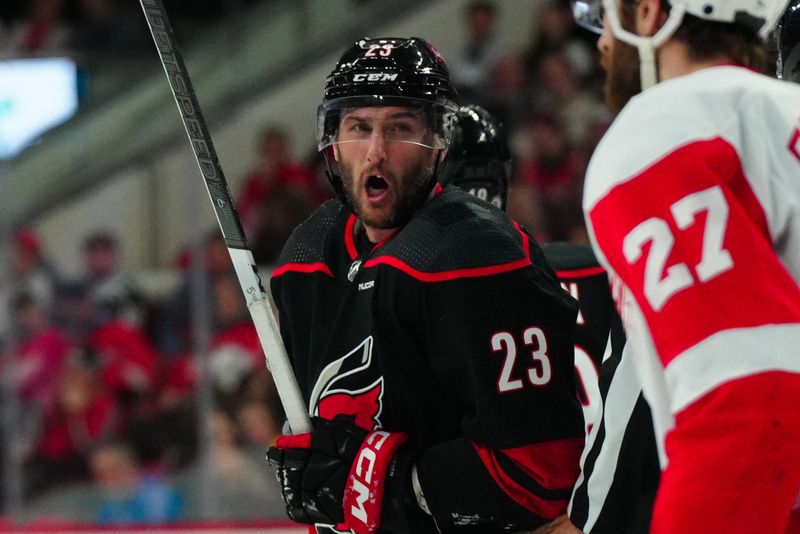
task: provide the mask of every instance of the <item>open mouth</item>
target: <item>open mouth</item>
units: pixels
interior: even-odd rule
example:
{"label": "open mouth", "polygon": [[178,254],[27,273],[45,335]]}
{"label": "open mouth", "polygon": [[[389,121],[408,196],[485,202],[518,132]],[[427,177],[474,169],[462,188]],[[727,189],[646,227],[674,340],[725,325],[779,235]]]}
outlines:
{"label": "open mouth", "polygon": [[379,197],[385,193],[388,189],[389,185],[383,177],[377,175],[373,175],[368,177],[365,184],[368,197],[373,198]]}

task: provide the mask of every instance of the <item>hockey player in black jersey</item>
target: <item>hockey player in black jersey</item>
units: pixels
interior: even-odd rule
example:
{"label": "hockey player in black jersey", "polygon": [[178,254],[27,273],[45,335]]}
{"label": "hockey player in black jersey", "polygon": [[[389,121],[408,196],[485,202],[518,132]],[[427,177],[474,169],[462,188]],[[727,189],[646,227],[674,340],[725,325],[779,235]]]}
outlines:
{"label": "hockey player in black jersey", "polygon": [[[569,509],[569,520],[564,515],[543,529],[547,533],[642,534],[649,532],[649,522],[659,478],[659,466],[650,413],[633,370],[630,356],[622,358],[625,339],[620,318],[614,308],[606,272],[598,263],[590,247],[573,243],[560,242],[542,244],[544,255],[564,288],[580,303],[574,340],[579,399],[584,411],[588,439],[583,460],[582,473],[574,490]],[[486,199],[505,209],[510,175],[511,159],[503,126],[484,109],[474,105],[461,107],[455,116],[453,138],[441,177],[441,184],[457,186],[472,194]]]}
{"label": "hockey player in black jersey", "polygon": [[455,97],[444,60],[424,39],[362,39],[347,50],[327,80],[318,122],[319,147],[324,153],[338,198],[327,203],[292,233],[270,281],[279,312],[282,336],[313,420],[311,434],[281,437],[267,455],[276,468],[290,518],[315,526],[316,532],[499,532],[537,529],[564,511],[579,469],[579,456],[583,446],[583,422],[575,394],[572,337],[577,310],[575,302],[530,252],[539,248],[501,210],[458,189],[442,190],[435,180],[448,144]]}
{"label": "hockey player in black jersey", "polygon": [[451,143],[441,172],[440,183],[444,186],[452,184],[483,200],[487,201],[505,211],[506,207],[512,160],[504,127],[493,118],[491,114],[479,105],[466,105],[459,108],[454,117]]}
{"label": "hockey player in black jersey", "polygon": [[778,51],[777,72],[779,78],[798,83],[800,83],[800,0],[792,0],[788,5],[776,31],[776,38]]}

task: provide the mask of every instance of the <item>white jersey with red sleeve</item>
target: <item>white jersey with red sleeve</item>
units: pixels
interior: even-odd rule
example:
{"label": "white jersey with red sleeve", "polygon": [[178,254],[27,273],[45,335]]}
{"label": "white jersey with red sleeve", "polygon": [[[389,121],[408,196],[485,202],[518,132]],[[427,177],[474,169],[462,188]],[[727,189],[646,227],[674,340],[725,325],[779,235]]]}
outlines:
{"label": "white jersey with red sleeve", "polygon": [[588,168],[584,194],[584,210],[596,254],[610,275],[615,300],[623,319],[645,394],[651,407],[664,470],[653,516],[653,532],[781,532],[800,488],[800,189],[800,87],[733,66],[719,66],[662,82],[634,98],[622,111],[598,147]]}

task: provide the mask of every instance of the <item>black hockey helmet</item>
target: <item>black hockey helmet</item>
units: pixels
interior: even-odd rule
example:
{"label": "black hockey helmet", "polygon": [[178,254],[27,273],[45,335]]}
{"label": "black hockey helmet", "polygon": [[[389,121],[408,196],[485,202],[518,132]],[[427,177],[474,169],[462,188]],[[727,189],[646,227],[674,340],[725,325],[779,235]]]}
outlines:
{"label": "black hockey helmet", "polygon": [[451,144],[442,169],[440,181],[443,185],[453,184],[482,199],[489,201],[505,211],[509,179],[511,170],[511,157],[505,131],[501,123],[495,120],[488,111],[477,105],[462,106],[455,115]]}
{"label": "black hockey helmet", "polygon": [[792,0],[788,5],[779,23],[776,31],[778,51],[778,56],[777,73],[780,78],[795,82],[800,84],[800,0]]}
{"label": "black hockey helmet", "polygon": [[449,70],[443,58],[434,47],[421,37],[405,38],[365,38],[356,42],[346,50],[333,70],[326,79],[324,97],[318,109],[317,124],[318,149],[324,153],[328,166],[330,180],[340,198],[344,198],[340,176],[334,160],[328,149],[336,144],[341,111],[350,108],[377,106],[398,106],[418,108],[426,113],[429,128],[424,138],[413,142],[436,149],[444,149],[449,145],[452,114],[458,109],[455,103],[456,93],[451,83]]}

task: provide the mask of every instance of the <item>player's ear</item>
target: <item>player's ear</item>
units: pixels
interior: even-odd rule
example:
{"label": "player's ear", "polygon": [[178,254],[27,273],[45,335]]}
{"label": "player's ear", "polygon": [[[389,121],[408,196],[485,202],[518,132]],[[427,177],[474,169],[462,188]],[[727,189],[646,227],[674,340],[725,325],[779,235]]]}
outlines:
{"label": "player's ear", "polygon": [[659,30],[668,17],[668,13],[664,12],[661,7],[661,0],[641,0],[637,3],[636,10],[636,30],[637,34],[645,36],[652,36]]}
{"label": "player's ear", "polygon": [[340,163],[340,157],[338,144],[334,144],[331,148],[332,148],[332,152],[334,160],[338,163],[339,161]]}

